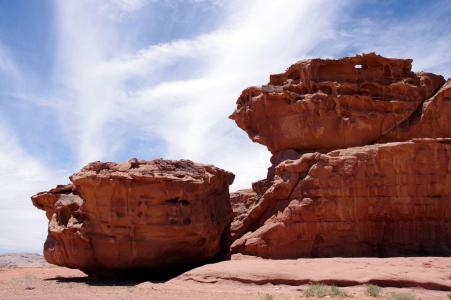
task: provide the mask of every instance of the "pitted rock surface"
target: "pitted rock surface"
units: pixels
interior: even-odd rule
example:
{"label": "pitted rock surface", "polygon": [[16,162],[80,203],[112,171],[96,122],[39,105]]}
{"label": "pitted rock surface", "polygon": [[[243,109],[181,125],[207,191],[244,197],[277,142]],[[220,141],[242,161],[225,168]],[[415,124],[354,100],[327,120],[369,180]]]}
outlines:
{"label": "pitted rock surface", "polygon": [[[425,101],[436,93],[445,82],[442,76],[429,73],[415,73],[411,71],[412,59],[390,59],[371,53],[336,60],[328,59],[313,59],[301,61],[289,67],[285,73],[270,76],[269,84],[259,87],[251,87],[243,91],[237,102],[237,109],[230,117],[245,131],[253,141],[265,145],[274,155],[278,152],[291,149],[306,152],[337,149],[374,143],[409,118]],[[441,127],[449,127],[445,122]]]}
{"label": "pitted rock surface", "polygon": [[394,141],[407,140],[412,138],[429,137],[451,137],[451,79],[448,79],[447,81],[434,96],[425,101],[417,110],[417,111],[413,114],[399,126],[395,128],[380,139],[380,142]]}
{"label": "pitted rock surface", "polygon": [[286,160],[277,167],[273,184],[239,224],[234,227],[235,234],[243,236],[232,244],[232,252],[271,258],[377,256],[428,255],[451,255],[451,139],[415,139],[411,141],[373,145],[332,151],[326,154],[316,153],[305,154],[296,160]]}
{"label": "pitted rock surface", "polygon": [[165,160],[148,161],[133,159],[125,163],[109,163],[95,162],[88,165],[70,177],[72,184],[35,195],[32,199],[35,206],[46,211],[49,222],[49,233],[44,248],[44,256],[50,263],[73,268],[78,268],[88,273],[95,273],[112,270],[147,269],[157,270],[201,263],[213,258],[220,250],[223,235],[230,223],[232,216],[228,187],[233,181],[235,175],[213,166],[197,164],[186,160],[175,161]]}
{"label": "pitted rock surface", "polygon": [[338,59],[309,59],[293,64],[283,74],[271,75],[268,85],[245,89],[237,101],[237,107],[231,117],[253,140],[266,146],[272,152],[271,165],[265,178],[252,184],[256,199],[250,207],[233,220],[231,228],[232,252],[279,259],[287,258],[345,256],[451,255],[451,139],[451,79],[445,82],[443,76],[422,72],[415,73],[411,71],[412,60],[387,58],[371,53]]}

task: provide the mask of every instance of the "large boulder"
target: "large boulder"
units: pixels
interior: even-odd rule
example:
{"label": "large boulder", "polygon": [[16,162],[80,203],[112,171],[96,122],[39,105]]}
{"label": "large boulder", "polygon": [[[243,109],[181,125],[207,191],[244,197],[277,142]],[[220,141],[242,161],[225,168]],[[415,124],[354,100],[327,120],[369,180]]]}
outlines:
{"label": "large boulder", "polygon": [[175,161],[165,160],[148,161],[133,159],[125,163],[107,163],[97,162],[91,163],[70,177],[72,184],[58,187],[47,192],[40,193],[32,197],[33,204],[46,212],[49,222],[48,238],[44,246],[44,254],[47,261],[57,265],[80,269],[89,274],[135,269],[161,270],[203,263],[215,257],[220,251],[232,217],[228,188],[234,178],[233,174],[213,166],[197,164],[186,160]]}
{"label": "large boulder", "polygon": [[415,139],[407,142],[380,144],[332,151],[326,154],[316,153],[305,154],[296,160],[286,160],[277,166],[274,183],[248,212],[245,218],[236,221],[233,228],[235,235],[243,235],[232,244],[232,252],[271,258],[322,257],[341,256],[451,255],[451,139]]}

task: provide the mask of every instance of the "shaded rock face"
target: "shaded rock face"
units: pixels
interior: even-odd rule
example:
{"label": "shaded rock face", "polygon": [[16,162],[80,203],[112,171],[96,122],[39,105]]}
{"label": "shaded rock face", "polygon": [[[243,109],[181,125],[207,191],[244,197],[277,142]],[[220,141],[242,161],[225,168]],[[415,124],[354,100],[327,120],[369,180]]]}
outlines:
{"label": "shaded rock face", "polygon": [[381,142],[405,140],[418,137],[451,137],[451,79],[448,79],[447,81],[434,96],[428,99],[421,105],[417,109],[412,115],[392,131],[388,133],[380,139]]}
{"label": "shaded rock face", "polygon": [[430,73],[412,73],[409,59],[388,59],[372,53],[335,60],[312,59],[295,63],[283,74],[271,75],[269,85],[244,90],[237,102],[237,108],[231,117],[255,141],[267,146],[272,153],[271,164],[266,178],[253,184],[255,202],[235,218],[231,226],[232,252],[279,259],[286,258],[344,256],[451,255],[451,138],[451,81]]}
{"label": "shaded rock face", "polygon": [[230,226],[230,231],[231,241],[233,241],[237,232],[237,228],[240,228],[244,219],[247,218],[248,212],[257,202],[259,199],[259,195],[251,189],[242,189],[244,190],[239,190],[230,194],[230,199],[232,207],[233,213],[233,220]]}
{"label": "shaded rock face", "polygon": [[228,187],[233,182],[234,174],[212,166],[198,164],[184,160],[176,161],[162,160],[146,161],[133,159],[126,163],[109,163],[95,162],[88,165],[70,177],[72,184],[32,196],[33,205],[45,210],[49,221],[49,233],[44,248],[45,258],[51,263],[72,268],[78,268],[88,273],[98,273],[108,270],[144,269],[157,270],[205,262],[217,255],[221,247],[221,240],[230,223],[232,216]]}

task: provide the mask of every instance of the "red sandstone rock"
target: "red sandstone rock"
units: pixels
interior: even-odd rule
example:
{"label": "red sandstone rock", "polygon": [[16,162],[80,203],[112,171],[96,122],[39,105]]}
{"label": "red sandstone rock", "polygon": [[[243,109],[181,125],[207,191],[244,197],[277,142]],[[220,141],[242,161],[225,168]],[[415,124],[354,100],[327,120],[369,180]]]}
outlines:
{"label": "red sandstone rock", "polygon": [[230,193],[230,200],[232,207],[234,217],[238,216],[245,212],[255,203],[257,195],[256,194],[252,189],[243,189],[232,193]]}
{"label": "red sandstone rock", "polygon": [[282,162],[289,159],[292,160],[297,159],[302,156],[303,152],[293,150],[289,149],[290,150],[284,150],[272,155],[271,160],[270,158],[271,165],[268,169],[267,175],[266,179],[261,180],[253,183],[251,188],[259,195],[263,195],[266,191],[272,184],[274,179],[275,171],[276,167]]}
{"label": "red sandstone rock", "polygon": [[236,232],[236,228],[240,228],[243,221],[248,215],[248,213],[257,202],[260,197],[251,189],[242,189],[244,190],[239,190],[230,194],[230,199],[232,207],[234,218],[230,226],[230,234],[232,241],[235,239]]}
{"label": "red sandstone rock", "polygon": [[[374,284],[384,287],[420,287],[424,289],[451,291],[451,257],[406,257],[384,258],[319,258],[272,260],[237,254],[230,260],[202,266],[189,271],[168,282],[175,284],[185,282],[212,283],[216,285],[236,283],[251,284],[261,287],[269,284],[274,289],[274,285],[296,286],[298,288],[302,285],[317,283],[339,286],[349,286],[369,284]],[[357,296],[357,299],[371,299],[365,297]],[[422,299],[431,299],[430,296]]]}
{"label": "red sandstone rock", "polygon": [[407,140],[412,138],[427,137],[451,137],[451,79],[448,80],[435,95],[423,103],[416,112],[401,124],[388,133],[379,140],[382,142]]}
{"label": "red sandstone rock", "polygon": [[[293,64],[285,73],[270,76],[270,83],[259,88],[253,87],[244,90],[237,102],[237,108],[231,117],[254,141],[267,146],[273,155],[266,179],[255,182],[252,186],[257,195],[253,205],[234,220],[231,227],[232,251],[272,258],[295,258],[299,257],[422,254],[451,254],[451,194],[449,188],[451,182],[450,141],[445,139],[429,139],[356,147],[376,143],[407,141],[413,138],[451,138],[451,79],[446,84],[442,76],[422,72],[412,73],[410,59],[389,59],[371,53],[334,60],[310,59]],[[329,151],[349,147],[343,150]]]}
{"label": "red sandstone rock", "polygon": [[70,177],[72,184],[32,196],[33,204],[39,208],[45,210],[49,219],[49,233],[44,248],[45,258],[51,263],[72,268],[78,268],[88,273],[97,273],[107,270],[150,269],[154,270],[195,264],[207,261],[217,255],[220,250],[222,237],[232,218],[228,187],[233,181],[235,175],[213,166],[197,164],[184,160],[176,161],[162,160],[146,161],[133,159],[125,163],[109,163],[95,162],[88,165]]}
{"label": "red sandstone rock", "polygon": [[381,144],[337,150],[325,154],[309,153],[296,160],[286,160],[277,167],[274,183],[251,209],[244,220],[234,228],[236,236],[244,235],[231,246],[232,252],[271,258],[324,257],[339,256],[370,256],[427,255],[451,255],[451,139],[416,139],[406,142]]}
{"label": "red sandstone rock", "polygon": [[72,184],[65,185],[58,185],[57,187],[50,190],[46,192],[42,192],[32,197],[32,201],[34,205],[38,208],[46,211],[47,218],[50,220],[54,214],[55,210],[54,204],[58,201],[59,198],[66,194],[72,194],[74,188]]}
{"label": "red sandstone rock", "polygon": [[[273,154],[286,150],[321,151],[364,145],[373,143],[411,117],[414,112],[444,84],[443,76],[426,73],[415,74],[411,70],[412,59],[388,59],[372,53],[335,60],[312,59],[301,61],[293,65],[283,74],[271,75],[269,84],[261,87],[252,87],[244,90],[237,102],[237,108],[231,117],[239,127],[246,131],[252,140],[267,146]],[[450,119],[439,120],[441,128],[449,128],[448,123],[440,123]],[[435,122],[431,128],[425,127],[432,131],[436,130]],[[449,138],[449,132],[445,130]]]}

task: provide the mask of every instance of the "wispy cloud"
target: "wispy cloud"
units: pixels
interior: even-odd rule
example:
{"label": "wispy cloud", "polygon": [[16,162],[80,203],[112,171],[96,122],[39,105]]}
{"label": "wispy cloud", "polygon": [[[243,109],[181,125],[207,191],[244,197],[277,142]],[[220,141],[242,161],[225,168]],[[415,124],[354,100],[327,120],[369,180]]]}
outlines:
{"label": "wispy cloud", "polygon": [[34,158],[29,156],[18,143],[13,133],[7,129],[6,125],[0,122],[0,179],[1,183],[0,204],[0,248],[12,251],[40,251],[47,232],[46,227],[46,221],[42,213],[31,207],[29,197],[38,191],[47,189],[55,184],[56,180],[65,180],[61,171],[55,170],[49,170]]}
{"label": "wispy cloud", "polygon": [[[4,119],[0,117],[0,241],[0,252],[9,251],[29,251],[40,252],[47,232],[47,222],[40,211],[33,209],[31,205],[30,196],[42,190],[46,190],[57,182],[63,182],[67,180],[63,170],[48,168],[35,157],[29,154],[20,143],[18,138],[19,133],[11,129]],[[38,105],[44,105],[45,101],[32,94],[28,94],[25,84],[27,77],[13,58],[10,50],[0,43],[0,105],[5,106],[7,101],[18,101],[22,99]]]}
{"label": "wispy cloud", "polygon": [[[451,27],[451,4],[447,1],[434,1],[409,12],[407,16],[402,17],[398,15],[404,7],[386,7],[385,14],[368,15],[376,6],[368,7],[366,12],[364,3],[372,3],[363,1],[359,3],[354,8],[361,6],[359,11],[355,11],[351,14],[344,15],[341,24],[336,28],[334,33],[318,51],[318,55],[329,55],[333,56],[363,52],[375,52],[390,57],[399,57],[410,58],[414,59],[413,68],[417,71],[429,71],[451,77],[451,31],[447,29]],[[414,0],[410,5],[415,5]],[[398,3],[399,6],[405,5]]]}
{"label": "wispy cloud", "polygon": [[100,11],[106,15],[113,20],[120,21],[124,18],[129,14],[144,7],[149,1],[147,0],[108,0],[100,4]]}
{"label": "wispy cloud", "polygon": [[[237,173],[236,187],[249,186],[252,181],[264,176],[268,162],[268,154],[263,147],[250,143],[247,138],[227,117],[233,111],[235,100],[246,86],[266,82],[269,73],[281,70],[316,46],[332,27],[339,16],[336,12],[343,6],[319,1],[253,1],[239,2],[230,2],[224,11],[224,23],[217,30],[186,40],[178,40],[156,45],[130,53],[109,51],[119,43],[114,38],[114,26],[106,27],[109,22],[101,22],[95,13],[89,15],[79,2],[60,2],[61,48],[65,56],[62,62],[64,84],[74,96],[71,110],[77,121],[66,122],[79,146],[79,161],[84,163],[94,159],[112,158],[127,136],[117,136],[117,130],[111,136],[105,127],[118,128],[131,124],[135,127],[143,128],[165,142],[167,151],[164,156],[175,158],[188,158],[198,161],[215,164]],[[177,65],[183,76],[171,73],[170,69]],[[83,26],[98,28],[88,34]],[[66,20],[79,20],[76,24]],[[141,83],[134,87],[133,82]]]}
{"label": "wispy cloud", "polygon": [[114,5],[118,6],[119,9],[129,12],[134,11],[141,8],[146,4],[147,0],[113,0],[111,1]]}

